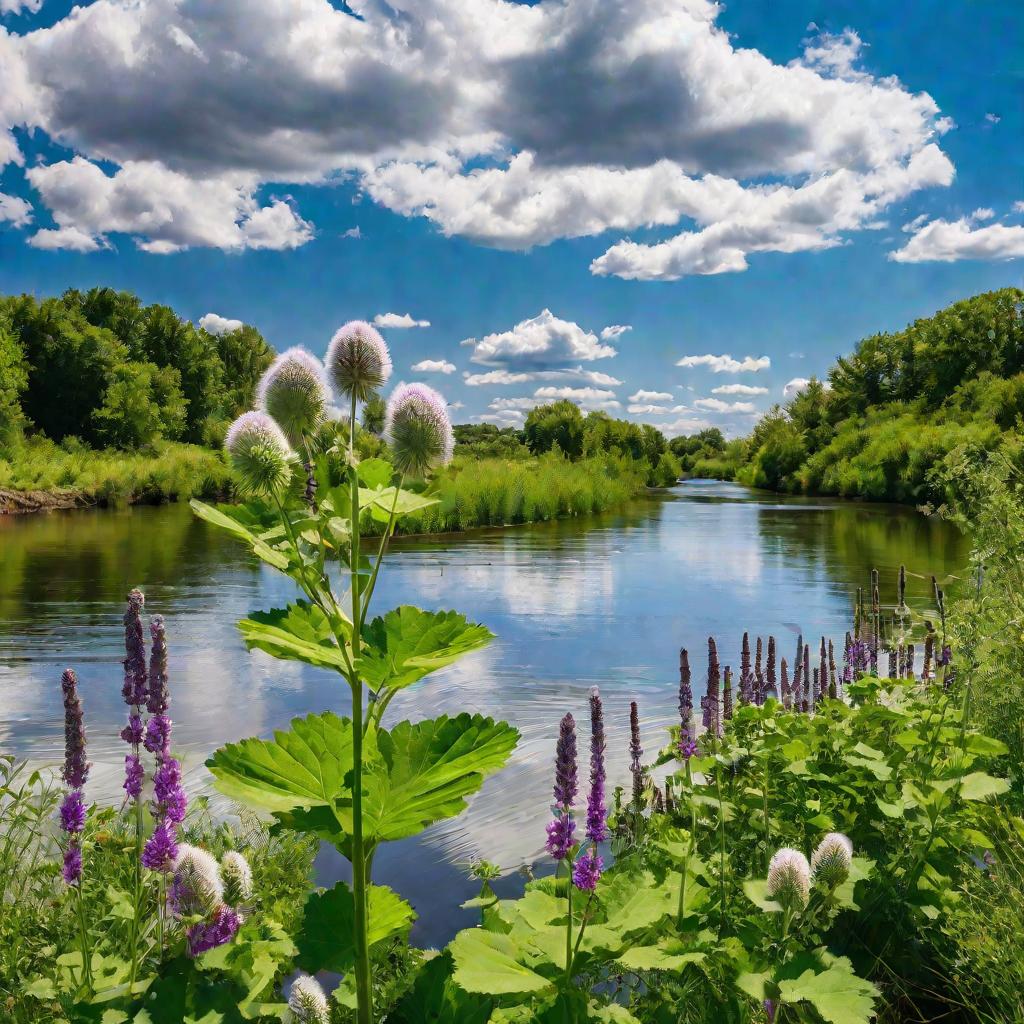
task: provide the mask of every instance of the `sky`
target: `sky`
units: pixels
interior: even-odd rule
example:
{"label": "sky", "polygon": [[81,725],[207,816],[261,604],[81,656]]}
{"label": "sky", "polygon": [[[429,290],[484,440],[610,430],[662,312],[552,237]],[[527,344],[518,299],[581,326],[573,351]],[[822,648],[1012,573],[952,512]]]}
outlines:
{"label": "sky", "polygon": [[970,294],[1024,282],[1024,11],[1018,0],[857,0],[778,0],[717,5],[704,0],[123,0],[0,0],[0,293],[58,294],[67,288],[106,285],[135,292],[215,331],[250,322],[279,350],[299,344],[322,356],[335,329],[352,318],[376,322],[393,350],[396,380],[425,380],[447,397],[456,421],[518,426],[531,405],[563,397],[679,435],[716,425],[733,437],[870,333],[896,329]]}

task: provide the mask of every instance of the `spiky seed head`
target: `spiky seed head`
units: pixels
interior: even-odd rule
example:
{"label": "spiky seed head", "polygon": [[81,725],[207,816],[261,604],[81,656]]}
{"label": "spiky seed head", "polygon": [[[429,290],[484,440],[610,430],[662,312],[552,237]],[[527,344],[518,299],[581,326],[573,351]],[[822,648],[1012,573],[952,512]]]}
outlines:
{"label": "spiky seed head", "polygon": [[791,848],[782,848],[773,855],[768,869],[767,890],[770,898],[790,910],[800,910],[806,907],[809,899],[810,881],[810,866],[806,858],[801,852]]}
{"label": "spiky seed head", "polygon": [[329,388],[324,368],[318,359],[302,347],[293,347],[278,356],[263,375],[257,388],[257,405],[279,424],[293,447],[300,446],[304,437],[315,431],[324,419],[331,400]]}
{"label": "spiky seed head", "polygon": [[454,447],[454,436],[446,402],[435,390],[424,384],[402,384],[397,385],[388,402],[385,419],[384,436],[392,450],[395,466],[400,472],[422,478],[431,468],[446,464],[451,460]]}
{"label": "spiky seed head", "polygon": [[289,996],[288,1005],[296,1021],[300,1024],[330,1024],[330,1010],[326,996],[321,986],[313,977],[303,974],[296,978],[292,985]]}
{"label": "spiky seed head", "polygon": [[271,496],[280,493],[287,486],[296,457],[280,427],[273,418],[263,411],[250,411],[239,416],[229,427],[225,440],[225,446],[242,491],[258,496]]}
{"label": "spiky seed head", "polygon": [[236,907],[249,901],[253,893],[253,877],[251,869],[246,859],[241,853],[232,850],[225,853],[221,860],[221,872],[224,884],[225,902],[232,907]]}
{"label": "spiky seed head", "polygon": [[174,911],[180,918],[196,915],[207,916],[224,902],[224,888],[217,860],[207,850],[187,844],[181,844],[178,849],[169,896]]}
{"label": "spiky seed head", "polygon": [[388,347],[377,330],[369,324],[362,321],[351,321],[340,328],[334,335],[329,345],[325,359],[328,374],[333,384],[342,395],[362,402],[367,400],[371,393],[380,389],[391,378],[392,364]]}
{"label": "spiky seed head", "polygon": [[830,833],[825,836],[812,854],[811,867],[815,882],[832,889],[841,884],[848,878],[852,863],[853,847],[851,840],[842,833]]}

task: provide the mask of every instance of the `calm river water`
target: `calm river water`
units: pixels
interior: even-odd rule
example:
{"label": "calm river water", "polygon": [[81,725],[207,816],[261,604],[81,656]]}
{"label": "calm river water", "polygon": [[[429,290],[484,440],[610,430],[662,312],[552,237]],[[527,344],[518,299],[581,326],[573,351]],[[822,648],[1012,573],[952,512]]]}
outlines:
{"label": "calm river water", "polygon": [[[703,674],[705,637],[716,635],[724,663],[738,663],[742,631],[775,635],[788,658],[797,634],[842,636],[849,624],[852,593],[874,565],[891,588],[901,561],[911,570],[909,594],[923,603],[929,594],[928,575],[955,576],[966,562],[967,544],[952,527],[899,507],[824,500],[781,498],[727,484],[692,481],[660,496],[639,500],[618,513],[587,519],[396,544],[374,599],[378,611],[399,603],[460,610],[498,634],[493,645],[408,690],[391,705],[390,721],[470,710],[510,720],[523,734],[509,768],[489,781],[466,813],[414,840],[386,847],[377,854],[374,876],[408,897],[421,915],[413,938],[420,943],[441,943],[474,915],[456,909],[473,892],[464,865],[478,855],[512,869],[540,858],[550,797],[551,765],[558,720],[568,709],[585,721],[589,688],[598,685],[605,699],[613,784],[625,778],[629,700],[639,700],[646,748],[660,746],[675,714],[678,648],[693,651],[695,683]],[[244,650],[233,623],[249,611],[282,605],[292,598],[291,584],[253,560],[239,544],[193,517],[185,506],[0,518],[0,751],[56,763],[62,755],[61,670],[69,664],[78,670],[87,717],[95,797],[117,798],[123,747],[117,736],[126,712],[120,698],[123,596],[132,585],[145,590],[148,611],[167,617],[176,747],[184,754],[191,786],[205,786],[204,759],[218,744],[285,726],[292,716],[330,708],[343,712],[348,689],[332,674]],[[319,861],[320,882],[330,884],[343,870],[335,853],[325,850]]]}

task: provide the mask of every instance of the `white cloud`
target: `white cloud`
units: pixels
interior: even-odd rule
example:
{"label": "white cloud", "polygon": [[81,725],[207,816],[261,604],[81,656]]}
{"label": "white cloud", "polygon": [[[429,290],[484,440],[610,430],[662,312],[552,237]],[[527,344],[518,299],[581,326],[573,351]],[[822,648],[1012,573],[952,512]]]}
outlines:
{"label": "white cloud", "polygon": [[409,314],[400,314],[389,312],[376,315],[373,320],[374,325],[382,328],[391,329],[425,328],[430,326],[430,320],[416,320]]}
{"label": "white cloud", "polygon": [[16,228],[25,227],[32,219],[32,205],[22,198],[0,192],[0,224],[7,223]]}
{"label": "white cloud", "polygon": [[491,423],[501,427],[514,426],[522,426],[525,420],[525,416],[523,412],[514,410],[502,410],[479,415],[474,418],[480,422]]}
{"label": "white cloud", "polygon": [[456,401],[447,403],[449,409],[456,410],[460,410],[464,408],[464,403],[460,401]]}
{"label": "white cloud", "polygon": [[508,385],[536,381],[569,381],[605,387],[616,387],[624,382],[610,375],[597,371],[587,370],[580,366],[553,370],[523,371],[494,370],[476,374],[464,373],[463,378],[466,385],[479,386]]}
{"label": "white cloud", "polygon": [[601,344],[593,333],[585,330],[576,323],[558,318],[545,308],[538,316],[522,321],[507,331],[488,335],[480,339],[466,339],[462,344],[473,348],[472,361],[481,364],[525,370],[549,369],[562,362],[588,361],[615,356],[617,351],[610,346]]}
{"label": "white cloud", "polygon": [[748,414],[756,411],[755,405],[750,402],[728,402],[714,398],[699,398],[692,403],[695,407],[717,413],[741,413]]}
{"label": "white cloud", "polygon": [[985,114],[985,120],[992,124],[997,124],[1001,122],[1001,117],[994,113],[989,112]]}
{"label": "white cloud", "polygon": [[109,248],[109,244],[74,226],[69,226],[64,228],[54,229],[41,229],[28,238],[28,245],[43,250],[67,250],[82,253],[94,252],[102,248]]}
{"label": "white cloud", "polygon": [[1014,201],[1012,208],[1013,212],[1024,213],[1024,200]]}
{"label": "white cloud", "polygon": [[0,14],[19,13],[23,10],[28,13],[35,13],[39,11],[42,5],[43,0],[0,0]]}
{"label": "white cloud", "polygon": [[688,411],[685,405],[668,406],[661,404],[649,404],[640,403],[627,405],[627,412],[634,415],[666,415]]}
{"label": "white cloud", "polygon": [[[807,387],[810,382],[808,378],[797,377],[792,379],[784,385],[783,392],[783,398],[788,399],[793,397]],[[825,391],[831,390],[831,384],[826,380],[820,381]]]}
{"label": "white cloud", "polygon": [[741,360],[737,360],[728,354],[719,355],[705,354],[697,356],[685,356],[676,362],[677,366],[689,368],[700,366],[705,366],[715,373],[721,373],[758,372],[771,366],[770,358],[766,356],[755,358],[748,355]]}
{"label": "white cloud", "polygon": [[153,163],[127,163],[110,177],[97,165],[77,156],[71,160],[28,169],[25,176],[38,191],[60,229],[55,232],[39,232],[32,241],[38,247],[87,249],[84,239],[92,239],[92,249],[106,245],[108,233],[125,233],[135,236],[138,248],[151,253],[171,253],[199,245],[227,250],[258,249],[290,249],[304,244],[314,236],[312,226],[300,218],[285,199],[276,198],[264,207],[254,198],[255,182],[214,178],[198,181]]}
{"label": "white cloud", "polygon": [[227,318],[213,312],[209,312],[198,320],[199,326],[211,334],[219,336],[230,333],[243,327],[244,323],[240,320]]}
{"label": "white cloud", "polygon": [[587,409],[616,409],[621,407],[621,403],[617,400],[614,392],[604,389],[544,386],[535,390],[534,397],[541,402],[549,402],[559,400],[570,400]]}
{"label": "white cloud", "polygon": [[995,212],[992,208],[982,207],[974,210],[970,215],[971,220],[979,222],[990,220],[995,216]]}
{"label": "white cloud", "polygon": [[630,402],[639,403],[646,403],[670,401],[674,396],[669,392],[649,391],[640,389],[628,398]]}
{"label": "white cloud", "polygon": [[358,240],[363,238],[361,229],[357,224],[357,226],[350,228],[343,232],[341,237],[354,239]]}
{"label": "white cloud", "polygon": [[656,424],[659,430],[668,437],[693,434],[717,425],[706,419],[694,417],[682,417],[673,421]]}
{"label": "white cloud", "polygon": [[601,340],[612,340],[633,329],[631,325],[610,325],[603,328],[600,333]]}
{"label": "white cloud", "polygon": [[[644,280],[743,270],[750,253],[816,251],[839,245],[854,231],[879,227],[885,207],[928,185],[949,184],[953,169],[935,142],[950,126],[930,96],[860,69],[861,40],[851,29],[810,39],[801,57],[783,66],[737,41],[717,24],[720,6],[708,0],[616,0],[526,5],[494,0],[353,0],[355,15],[329,0],[221,0],[213,2],[94,0],[43,29],[0,39],[0,163],[23,159],[9,127],[38,128],[87,159],[112,163],[120,199],[61,207],[60,229],[74,227],[100,244],[108,233],[123,231],[158,253],[189,246],[288,248],[311,238],[313,229],[285,204],[256,208],[261,185],[357,179],[367,196],[405,216],[426,217],[443,232],[504,248],[525,248],[563,238],[693,222],[697,227],[650,246],[623,238],[591,264],[594,272]],[[171,179],[130,190],[120,175],[144,166],[186,180],[196,196],[188,205]],[[4,5],[34,6],[39,0],[0,0]]]}
{"label": "white cloud", "polygon": [[997,223],[976,228],[968,217],[951,222],[941,219],[931,221],[918,228],[903,247],[888,254],[891,260],[904,263],[915,263],[932,261],[953,262],[966,259],[987,260],[1003,260],[1024,256],[1024,226]]}
{"label": "white cloud", "polygon": [[412,365],[411,369],[416,372],[450,374],[456,371],[456,366],[452,363],[443,359],[438,360],[430,359],[425,359]]}
{"label": "white cloud", "polygon": [[729,384],[718,386],[712,389],[712,394],[729,395],[737,395],[754,396],[767,394],[769,389],[765,387],[740,384]]}

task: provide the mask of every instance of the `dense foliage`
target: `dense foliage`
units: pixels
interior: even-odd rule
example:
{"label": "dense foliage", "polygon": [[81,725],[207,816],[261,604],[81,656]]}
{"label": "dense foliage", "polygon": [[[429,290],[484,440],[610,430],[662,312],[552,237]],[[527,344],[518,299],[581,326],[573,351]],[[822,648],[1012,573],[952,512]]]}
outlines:
{"label": "dense foliage", "polygon": [[1024,412],[1024,291],[1009,288],[961,301],[894,334],[877,334],[860,342],[851,356],[839,358],[825,382],[814,380],[783,407],[774,406],[756,426],[750,436],[697,459],[690,471],[695,475],[716,476],[770,489],[909,502],[944,499],[949,476],[945,471],[964,445],[991,452],[1006,435],[1019,433]]}

